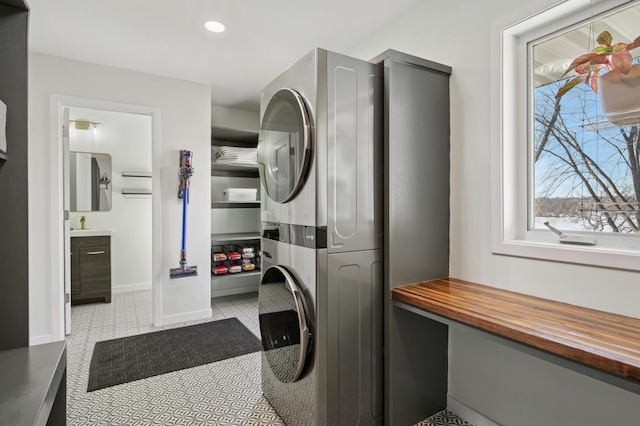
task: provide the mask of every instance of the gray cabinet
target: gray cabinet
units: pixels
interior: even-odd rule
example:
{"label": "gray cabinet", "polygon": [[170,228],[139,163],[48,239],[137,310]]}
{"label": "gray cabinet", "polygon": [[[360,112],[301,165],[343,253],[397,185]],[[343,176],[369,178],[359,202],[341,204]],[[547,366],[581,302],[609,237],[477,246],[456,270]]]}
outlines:
{"label": "gray cabinet", "polygon": [[434,349],[432,341],[423,339],[427,329],[446,343],[447,327],[440,324],[431,325],[424,319],[393,307],[390,290],[401,285],[449,276],[449,121],[449,87],[450,67],[389,49],[374,59],[384,70],[384,130],[385,196],[384,208],[385,226],[384,232],[385,270],[384,296],[385,346],[385,423],[392,425],[414,424],[436,412],[446,408],[447,370],[430,368],[433,365],[446,365],[446,359],[440,359],[442,352]]}
{"label": "gray cabinet", "polygon": [[96,236],[94,237],[79,237],[71,238],[71,303],[75,304],[97,302],[101,301],[111,303],[111,275],[110,242],[110,236]]}
{"label": "gray cabinet", "polygon": [[6,106],[6,145],[0,152],[0,211],[0,268],[2,275],[0,284],[0,350],[4,350],[29,346],[29,223],[28,218],[29,204],[27,175],[28,165],[28,89],[28,7],[24,0],[0,0],[0,99]]}

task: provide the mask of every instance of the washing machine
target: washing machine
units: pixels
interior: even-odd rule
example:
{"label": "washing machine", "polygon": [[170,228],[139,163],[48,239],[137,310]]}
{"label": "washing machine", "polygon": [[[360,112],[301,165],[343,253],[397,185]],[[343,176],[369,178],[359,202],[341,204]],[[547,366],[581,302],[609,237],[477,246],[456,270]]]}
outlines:
{"label": "washing machine", "polygon": [[321,49],[314,49],[286,70],[264,89],[261,96],[261,126],[258,148],[258,159],[261,185],[262,255],[262,279],[259,290],[259,315],[262,343],[262,389],[266,398],[287,425],[377,425],[383,422],[382,293],[383,289],[382,150],[382,89],[381,71],[376,65]]}

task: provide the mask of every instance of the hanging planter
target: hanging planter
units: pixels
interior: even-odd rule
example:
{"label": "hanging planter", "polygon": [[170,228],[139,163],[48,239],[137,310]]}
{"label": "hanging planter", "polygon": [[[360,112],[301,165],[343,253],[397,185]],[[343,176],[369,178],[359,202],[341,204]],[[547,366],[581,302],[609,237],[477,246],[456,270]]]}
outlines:
{"label": "hanging planter", "polygon": [[634,64],[628,74],[624,74],[614,70],[608,72],[600,77],[599,90],[600,105],[606,118],[611,122],[620,126],[635,125],[640,124],[640,64]]}
{"label": "hanging planter", "polygon": [[[612,36],[608,31],[604,31],[597,38],[598,46],[589,53],[580,56],[571,63],[563,76],[572,71],[576,72],[577,76],[570,80],[557,91],[556,99],[561,97],[574,87],[583,82],[600,95],[601,106],[605,115],[611,122],[620,126],[638,124],[640,123],[640,64],[632,65],[632,57],[630,51],[640,46],[640,36],[631,43],[620,43],[612,44]],[[599,77],[602,70],[607,73]]]}

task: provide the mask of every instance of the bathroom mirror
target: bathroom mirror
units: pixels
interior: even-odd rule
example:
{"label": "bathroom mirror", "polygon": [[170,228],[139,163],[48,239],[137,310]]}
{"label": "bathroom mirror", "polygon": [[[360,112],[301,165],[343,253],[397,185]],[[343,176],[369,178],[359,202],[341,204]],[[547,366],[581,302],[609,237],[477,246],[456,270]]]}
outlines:
{"label": "bathroom mirror", "polygon": [[74,212],[97,211],[109,211],[111,208],[112,192],[111,181],[112,175],[111,164],[111,155],[103,153],[79,152],[69,151],[69,179],[70,201],[70,210]]}

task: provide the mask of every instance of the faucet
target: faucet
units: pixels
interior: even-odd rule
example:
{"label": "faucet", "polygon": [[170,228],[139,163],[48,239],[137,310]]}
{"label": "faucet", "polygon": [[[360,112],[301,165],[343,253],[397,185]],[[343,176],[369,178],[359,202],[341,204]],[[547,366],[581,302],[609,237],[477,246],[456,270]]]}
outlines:
{"label": "faucet", "polygon": [[85,216],[81,216],[80,222],[81,224],[81,228],[82,230],[86,229],[86,220]]}

